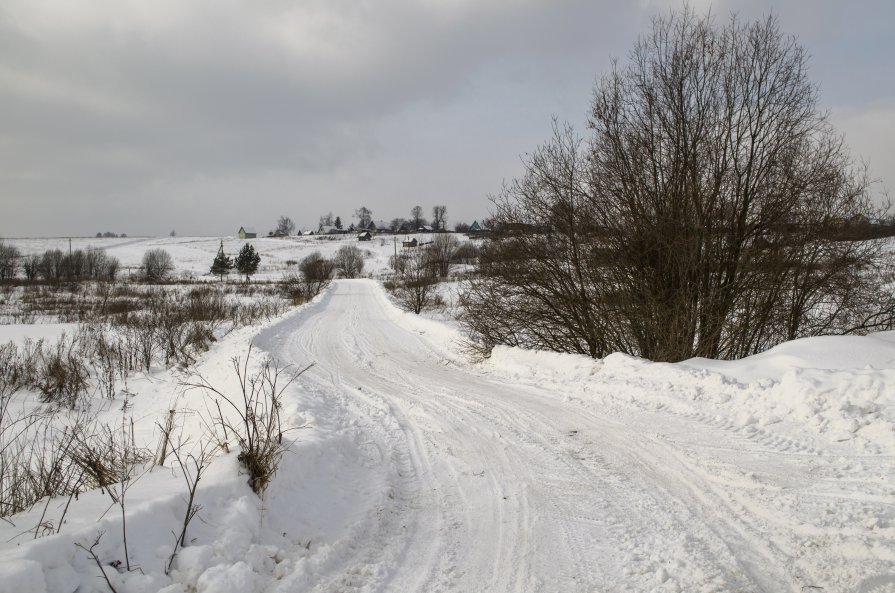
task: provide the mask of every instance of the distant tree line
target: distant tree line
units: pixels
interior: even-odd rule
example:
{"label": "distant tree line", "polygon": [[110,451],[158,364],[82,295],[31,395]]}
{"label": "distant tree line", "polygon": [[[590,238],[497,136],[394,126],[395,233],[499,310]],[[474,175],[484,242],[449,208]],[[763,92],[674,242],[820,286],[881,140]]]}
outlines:
{"label": "distant tree line", "polygon": [[120,268],[120,264],[117,258],[107,255],[103,249],[88,247],[84,250],[78,249],[67,253],[57,249],[47,250],[40,254],[22,255],[18,248],[0,242],[0,280],[8,280],[16,278],[20,270],[27,280],[32,281],[39,279],[49,281],[72,280],[114,280]]}
{"label": "distant tree line", "polygon": [[724,27],[688,9],[653,21],[652,31],[635,44],[627,65],[616,65],[596,85],[585,139],[568,126],[554,124],[554,137],[526,158],[524,175],[508,184],[493,200],[495,236],[482,250],[478,272],[463,290],[464,325],[484,353],[497,343],[599,356],[618,351],[669,362],[694,357],[739,358],[797,337],[892,329],[895,309],[879,241],[857,241],[846,232],[857,221],[877,220],[866,170],[854,162],[826,114],[818,108],[817,87],[807,79],[807,53],[794,39],[781,33],[775,17],[749,23],[732,18]]}
{"label": "distant tree line", "polygon": [[[380,221],[374,223],[373,212],[370,208],[363,206],[355,210],[353,218],[357,221],[352,223],[346,228],[341,217],[330,212],[319,217],[319,227],[331,227],[339,231],[351,232],[367,230],[373,230],[374,226],[376,231],[403,232],[416,232],[431,226],[432,231],[441,232],[448,231],[447,220],[447,207],[443,205],[432,206],[432,217],[431,221],[425,217],[424,210],[421,206],[417,205],[411,209],[409,218],[399,217],[392,218],[384,224]],[[469,223],[459,222],[454,225],[454,232],[469,232],[470,227]],[[290,227],[282,223],[282,216],[276,232],[281,235],[290,233],[286,231],[290,228],[294,229],[294,224]]]}

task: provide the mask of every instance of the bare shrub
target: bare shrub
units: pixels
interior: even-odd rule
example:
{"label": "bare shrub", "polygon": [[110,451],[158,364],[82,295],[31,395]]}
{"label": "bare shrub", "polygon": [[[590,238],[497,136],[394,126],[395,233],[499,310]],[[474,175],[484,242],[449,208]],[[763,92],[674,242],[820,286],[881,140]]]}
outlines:
{"label": "bare shrub", "polygon": [[425,247],[427,253],[435,272],[439,277],[444,278],[448,276],[451,266],[454,262],[455,255],[459,248],[459,242],[455,236],[451,234],[444,233],[436,235],[430,244]]}
{"label": "bare shrub", "polygon": [[175,537],[174,546],[165,568],[165,574],[169,574],[174,560],[180,548],[184,546],[187,539],[187,530],[190,524],[202,508],[195,500],[198,485],[213,456],[213,452],[207,443],[203,443],[196,454],[181,452],[182,445],[175,446],[172,451],[176,459],[187,489],[188,497],[182,525],[179,535]]}
{"label": "bare shrub", "polygon": [[314,252],[303,259],[299,266],[300,274],[291,272],[284,275],[280,285],[283,296],[290,300],[293,305],[298,305],[309,301],[318,295],[331,283],[334,271],[334,265],[332,261],[324,257],[318,252]]}
{"label": "bare shrub", "polygon": [[401,307],[416,314],[427,308],[434,306],[437,302],[438,267],[433,263],[431,253],[425,249],[415,248],[406,251],[399,256],[400,262],[396,263],[396,267],[401,270],[394,281],[392,292],[396,300]]}
{"label": "bare shrub", "polygon": [[[281,286],[273,283],[256,287],[240,285],[237,291],[242,298],[228,302],[225,289],[198,287],[188,292],[154,287],[105,287],[94,292],[74,292],[72,286],[29,287],[31,300],[54,312],[94,300],[94,311],[116,310],[110,304],[119,299],[128,304],[123,313],[102,321],[97,318],[80,326],[76,335],[63,335],[56,344],[27,340],[20,348],[11,343],[0,345],[0,517],[24,510],[45,496],[72,496],[83,489],[104,487],[120,507],[129,484],[131,467],[149,459],[149,453],[136,447],[126,424],[116,428],[97,423],[79,404],[90,388],[105,398],[115,398],[123,381],[126,392],[128,375],[140,369],[148,370],[162,359],[187,366],[215,339],[215,328],[251,323],[282,313],[286,305],[278,295]],[[244,442],[248,451],[242,459],[254,474],[253,481],[259,488],[266,484],[262,465],[277,459],[274,451],[261,445],[263,430],[279,428],[278,403],[282,390],[277,377],[282,369],[271,368],[269,361],[262,369],[260,378],[242,382],[250,396]],[[54,403],[39,413],[29,413],[13,399],[24,389],[37,390],[45,401]],[[42,520],[34,535],[52,532],[51,522]],[[245,423],[235,422],[229,431]],[[189,455],[181,461],[192,464]],[[266,392],[274,395],[265,401]]]}
{"label": "bare shrub", "polygon": [[344,245],[338,250],[334,256],[333,261],[335,267],[343,278],[356,278],[362,273],[364,265],[364,256],[362,251],[357,247],[353,245]]}
{"label": "bare shrub", "polygon": [[41,349],[39,358],[37,362],[36,374],[32,386],[41,393],[43,401],[67,407],[71,409],[75,407],[81,396],[86,394],[89,387],[89,373],[81,356],[77,351],[79,343],[76,337],[69,341],[64,333],[53,348]]}
{"label": "bare shrub", "polygon": [[238,458],[249,477],[249,483],[255,493],[262,495],[276,472],[285,449],[283,445],[283,433],[291,429],[282,427],[280,415],[284,391],[296,378],[310,368],[309,366],[296,373],[282,376],[290,367],[279,367],[270,358],[265,358],[256,373],[250,373],[249,368],[252,351],[251,345],[245,358],[234,357],[231,362],[238,380],[239,394],[226,394],[214,386],[201,374],[197,374],[181,385],[186,389],[200,389],[218,396],[230,413],[220,412],[213,422],[217,437],[223,448],[228,451],[230,438],[235,438],[240,451]]}
{"label": "bare shrub", "polygon": [[[60,418],[57,413],[32,412],[28,413],[13,413],[8,397],[0,410],[0,516],[7,516],[28,509],[42,498],[60,495],[71,495],[81,490],[83,485],[80,471],[71,461],[72,436],[78,427],[89,421],[90,416],[82,412],[67,412],[65,418]],[[50,526],[42,520],[36,530],[51,531]]]}
{"label": "bare shrub", "polygon": [[61,250],[56,249],[46,251],[42,254],[39,266],[39,270],[40,274],[44,279],[49,281],[58,280],[63,277],[63,262],[64,256]]}
{"label": "bare shrub", "polygon": [[141,268],[141,272],[144,279],[151,282],[160,282],[166,280],[174,270],[173,260],[170,254],[166,250],[159,248],[145,251],[142,261]]}
{"label": "bare shrub", "polygon": [[207,322],[213,331],[226,321],[232,319],[236,306],[228,303],[223,291],[206,286],[191,289],[187,295],[184,312],[186,319],[190,321],[198,321]]}
{"label": "bare shrub", "polygon": [[85,273],[86,277],[96,280],[112,281],[116,277],[121,264],[118,259],[107,254],[104,249],[88,247],[85,253]]}
{"label": "bare shrub", "polygon": [[147,372],[151,369],[155,354],[159,348],[159,341],[157,338],[156,326],[153,324],[152,319],[149,315],[134,315],[128,317],[125,327],[127,334],[126,340],[131,347],[140,367]]}
{"label": "bare shrub", "polygon": [[91,544],[87,545],[80,542],[75,542],[74,545],[87,553],[88,557],[94,561],[107,585],[112,593],[117,593],[116,589],[110,580],[102,562],[97,554],[94,550],[99,544],[105,533],[104,531],[99,531]]}
{"label": "bare shrub", "polygon": [[280,284],[283,297],[289,300],[293,306],[299,305],[309,301],[312,297],[307,283],[301,274],[293,273],[287,273],[282,278]]}
{"label": "bare shrub", "polygon": [[465,241],[460,243],[453,255],[452,262],[456,264],[467,265],[473,265],[477,263],[480,252],[480,248],[472,241]]}
{"label": "bare shrub", "polygon": [[33,355],[33,344],[32,340],[27,340],[21,351],[12,341],[5,344],[0,344],[0,419],[4,418],[4,410],[9,398],[16,392],[30,384],[34,380],[35,363]]}
{"label": "bare shrub", "polygon": [[306,281],[315,285],[312,291],[315,295],[320,293],[329,284],[332,279],[335,268],[334,263],[330,260],[324,257],[318,252],[314,252],[302,259],[299,268]]}
{"label": "bare shrub", "polygon": [[98,389],[103,396],[109,399],[114,399],[116,392],[116,381],[119,375],[121,351],[117,344],[107,339],[104,333],[98,333],[93,340],[95,350],[91,358],[94,366],[94,376],[97,383]]}

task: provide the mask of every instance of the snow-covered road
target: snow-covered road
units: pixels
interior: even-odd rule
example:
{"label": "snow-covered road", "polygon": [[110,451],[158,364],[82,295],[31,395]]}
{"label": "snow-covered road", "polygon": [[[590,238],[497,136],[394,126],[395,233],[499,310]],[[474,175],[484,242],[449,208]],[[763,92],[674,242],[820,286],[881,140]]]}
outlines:
{"label": "snow-covered road", "polygon": [[294,541],[308,540],[307,551],[292,573],[271,584],[273,590],[434,592],[711,591],[773,592],[800,591],[889,591],[894,587],[892,452],[864,449],[845,439],[839,444],[784,420],[762,427],[736,421],[739,406],[712,408],[718,393],[741,389],[715,375],[671,365],[655,365],[623,357],[605,363],[576,359],[569,372],[527,368],[524,356],[514,365],[467,362],[446,328],[395,311],[378,285],[370,281],[338,281],[318,303],[263,332],[254,343],[283,362],[316,363],[290,390],[290,407],[314,427],[300,438],[267,502],[272,521],[287,508],[305,508],[301,516],[282,528],[304,531]]}

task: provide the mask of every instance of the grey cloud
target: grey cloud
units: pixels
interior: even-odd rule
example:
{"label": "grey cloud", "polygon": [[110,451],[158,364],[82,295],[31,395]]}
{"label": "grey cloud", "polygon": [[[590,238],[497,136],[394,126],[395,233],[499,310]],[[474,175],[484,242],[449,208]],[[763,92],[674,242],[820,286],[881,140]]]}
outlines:
{"label": "grey cloud", "polygon": [[[255,215],[272,216],[290,209],[309,211],[324,197],[347,215],[366,199],[384,216],[404,215],[412,204],[443,201],[456,218],[479,216],[488,208],[484,196],[517,170],[516,157],[543,139],[552,113],[577,122],[583,119],[593,78],[606,69],[610,55],[623,58],[654,12],[679,7],[662,1],[637,4],[569,0],[474,1],[464,0],[331,0],[236,2],[158,0],[152,3],[93,0],[61,6],[46,0],[8,0],[0,11],[0,192],[5,210],[15,215],[15,233],[33,234],[47,228],[48,212],[68,213],[52,221],[53,233],[88,232],[99,226],[138,232],[165,232],[177,211],[189,212],[191,232],[227,232],[242,195],[255,194]],[[826,32],[839,12],[812,8],[811,31]],[[891,83],[867,82],[875,93],[891,96]],[[167,212],[153,212],[145,202],[171,204]],[[9,217],[0,217],[0,234],[10,232]],[[223,210],[197,222],[196,211]],[[95,222],[106,215],[117,220],[106,224]],[[738,9],[752,5],[729,1]]]}

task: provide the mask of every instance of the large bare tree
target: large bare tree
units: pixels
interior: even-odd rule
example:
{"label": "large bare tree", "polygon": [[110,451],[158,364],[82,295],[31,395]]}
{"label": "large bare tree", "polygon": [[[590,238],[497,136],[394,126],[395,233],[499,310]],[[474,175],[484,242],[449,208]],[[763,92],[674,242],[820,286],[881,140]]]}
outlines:
{"label": "large bare tree", "polygon": [[0,280],[13,279],[16,275],[21,255],[20,251],[15,246],[6,244],[0,238]]}
{"label": "large bare tree", "polygon": [[432,208],[433,223],[432,225],[435,230],[445,230],[446,228],[447,214],[446,216],[447,209],[445,205],[437,205]]}
{"label": "large bare tree", "polygon": [[637,42],[626,65],[617,65],[596,84],[586,143],[558,125],[554,139],[529,157],[525,176],[509,185],[495,200],[499,237],[482,255],[482,275],[472,282],[467,298],[469,327],[487,343],[504,342],[600,355],[615,349],[659,360],[679,360],[694,356],[738,358],[796,337],[892,326],[892,303],[878,287],[879,242],[842,240],[844,227],[873,215],[866,170],[855,165],[842,141],[817,104],[817,88],[807,77],[807,53],[794,39],[781,33],[774,17],[747,24],[733,18],[723,27],[689,10],[653,20],[652,32]]}
{"label": "large bare tree", "polygon": [[411,209],[411,216],[410,221],[412,222],[414,230],[417,230],[422,227],[426,226],[427,222],[423,215],[423,210],[421,206],[417,205]]}
{"label": "large bare tree", "polygon": [[276,232],[283,235],[290,235],[294,232],[296,227],[294,221],[289,217],[285,215],[281,215],[277,221],[277,225]]}
{"label": "large bare tree", "polygon": [[358,220],[358,227],[362,229],[367,229],[372,221],[372,211],[364,206],[362,206],[355,211],[355,216]]}

